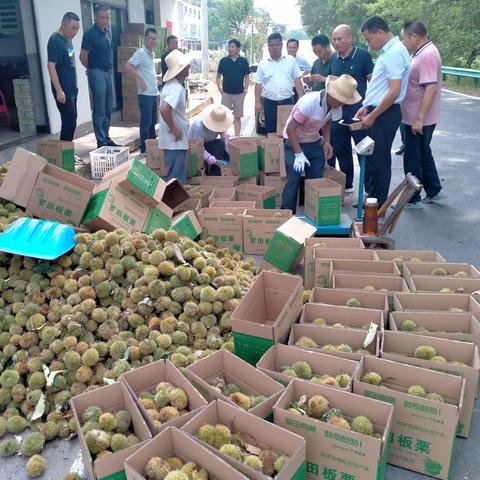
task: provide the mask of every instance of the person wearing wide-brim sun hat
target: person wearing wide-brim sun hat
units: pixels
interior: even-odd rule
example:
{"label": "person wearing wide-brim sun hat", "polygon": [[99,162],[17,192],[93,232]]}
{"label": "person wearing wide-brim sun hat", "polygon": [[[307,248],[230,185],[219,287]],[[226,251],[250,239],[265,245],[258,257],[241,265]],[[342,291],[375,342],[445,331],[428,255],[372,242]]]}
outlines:
{"label": "person wearing wide-brim sun hat", "polygon": [[160,114],[159,125],[158,145],[164,152],[166,162],[168,166],[167,181],[176,178],[183,184],[187,183],[187,159],[189,122],[186,115],[186,95],[184,83],[189,74],[190,64],[188,57],[178,50],[173,50],[165,59],[168,69],[163,78],[164,83],[160,97],[160,103],[159,110]]}
{"label": "person wearing wide-brim sun hat", "polygon": [[358,103],[362,98],[357,91],[357,82],[352,76],[344,74],[339,77],[331,76],[327,77],[325,89],[308,93],[301,97],[295,105],[288,119],[283,133],[284,139],[285,164],[287,179],[282,195],[282,201],[281,208],[288,209],[295,211],[296,207],[298,191],[301,175],[305,172],[306,179],[314,179],[323,177],[325,158],[332,158],[333,150],[330,141],[330,131],[332,121],[339,121],[342,116],[342,106]]}
{"label": "person wearing wide-brim sun hat", "polygon": [[191,123],[189,131],[189,138],[204,139],[204,153],[203,158],[207,175],[221,175],[221,166],[225,160],[229,161],[228,146],[229,137],[227,130],[234,124],[234,115],[226,106],[213,104],[206,107],[203,110]]}

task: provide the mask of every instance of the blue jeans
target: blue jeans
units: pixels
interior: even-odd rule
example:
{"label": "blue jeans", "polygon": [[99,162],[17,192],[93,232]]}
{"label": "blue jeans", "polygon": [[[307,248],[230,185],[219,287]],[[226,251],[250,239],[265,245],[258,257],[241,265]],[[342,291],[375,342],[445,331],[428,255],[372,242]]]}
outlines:
{"label": "blue jeans", "polygon": [[[281,209],[289,209],[295,212],[296,210],[298,191],[300,183],[301,174],[295,171],[293,167],[295,157],[291,145],[288,140],[284,140],[285,163],[287,179],[282,195],[282,200]],[[325,164],[325,158],[323,148],[323,142],[321,139],[311,143],[300,143],[300,147],[310,163],[310,168],[305,164],[305,175],[307,179],[311,179],[322,178]]]}
{"label": "blue jeans", "polygon": [[[431,141],[436,125],[423,126],[423,135],[414,135],[410,125],[405,125],[405,141],[404,164],[404,174],[413,173],[422,184],[427,196],[432,198],[439,193],[442,188],[438,174],[430,145]],[[420,192],[416,192],[410,201],[412,204],[421,200]]]}
{"label": "blue jeans", "polygon": [[187,184],[187,150],[164,150],[165,159],[168,166],[169,167],[166,179],[168,181],[175,178],[182,184]]}
{"label": "blue jeans", "polygon": [[138,100],[140,112],[140,149],[141,153],[145,153],[145,140],[156,138],[155,131],[155,126],[157,122],[157,97],[149,95],[138,95]]}
{"label": "blue jeans", "polygon": [[97,142],[97,146],[103,146],[111,141],[109,134],[113,99],[112,92],[112,73],[96,68],[88,69],[88,80],[91,93],[92,103],[92,118],[94,130]]}

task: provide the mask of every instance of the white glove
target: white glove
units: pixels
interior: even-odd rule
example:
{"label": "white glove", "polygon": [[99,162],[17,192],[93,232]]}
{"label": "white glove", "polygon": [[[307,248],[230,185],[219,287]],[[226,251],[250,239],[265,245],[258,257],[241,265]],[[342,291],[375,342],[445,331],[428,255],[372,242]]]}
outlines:
{"label": "white glove", "polygon": [[310,163],[302,151],[299,153],[295,154],[295,159],[293,167],[295,171],[299,173],[303,173],[304,172],[305,164],[310,167]]}
{"label": "white glove", "polygon": [[205,159],[209,166],[210,165],[214,165],[217,161],[216,157],[210,154],[206,159],[205,157]]}

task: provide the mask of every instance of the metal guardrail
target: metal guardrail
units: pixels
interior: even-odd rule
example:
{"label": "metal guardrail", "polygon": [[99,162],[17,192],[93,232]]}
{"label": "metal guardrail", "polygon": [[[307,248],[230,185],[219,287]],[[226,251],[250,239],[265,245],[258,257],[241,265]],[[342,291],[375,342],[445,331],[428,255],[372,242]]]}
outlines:
{"label": "metal guardrail", "polygon": [[475,87],[478,87],[480,82],[480,70],[469,69],[465,68],[450,67],[446,66],[442,66],[442,79],[446,80],[447,75],[456,76],[456,83],[459,84],[462,78],[473,78],[474,80]]}

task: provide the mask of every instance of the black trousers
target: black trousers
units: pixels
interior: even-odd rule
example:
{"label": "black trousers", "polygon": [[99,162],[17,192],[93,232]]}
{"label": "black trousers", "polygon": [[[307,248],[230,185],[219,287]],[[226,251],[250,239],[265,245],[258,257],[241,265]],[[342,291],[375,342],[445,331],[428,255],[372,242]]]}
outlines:
{"label": "black trousers", "polygon": [[293,97],[291,97],[280,101],[276,101],[265,98],[264,99],[265,126],[266,133],[272,133],[276,132],[277,126],[277,105],[294,105]]}
{"label": "black trousers", "polygon": [[[224,140],[220,138],[204,143],[204,149],[218,160],[229,160],[229,154],[226,152]],[[217,176],[221,176],[221,168],[217,165],[209,165],[205,162],[206,175]]]}
{"label": "black trousers", "polygon": [[[388,196],[391,178],[391,150],[393,141],[397,130],[401,122],[401,112],[400,105],[394,104],[378,117],[372,126],[367,131],[368,135],[375,142],[374,151],[372,155],[366,157],[366,174],[367,182],[364,186],[370,197],[378,198],[378,204],[382,205]],[[375,107],[369,107],[369,114]]]}
{"label": "black trousers", "polygon": [[66,100],[64,104],[59,103],[55,98],[56,104],[61,116],[61,123],[62,123],[60,136],[60,140],[65,141],[72,141],[74,137],[77,121],[77,97],[75,96],[73,97],[66,97]]}

